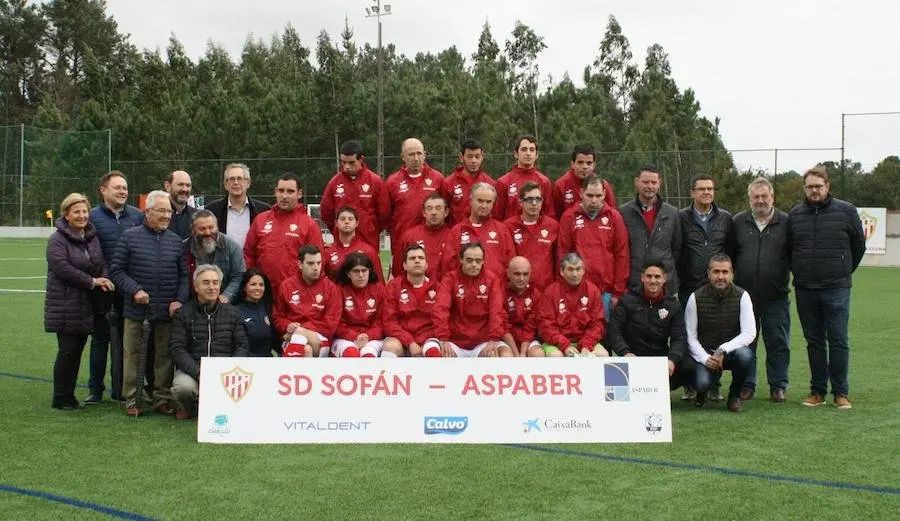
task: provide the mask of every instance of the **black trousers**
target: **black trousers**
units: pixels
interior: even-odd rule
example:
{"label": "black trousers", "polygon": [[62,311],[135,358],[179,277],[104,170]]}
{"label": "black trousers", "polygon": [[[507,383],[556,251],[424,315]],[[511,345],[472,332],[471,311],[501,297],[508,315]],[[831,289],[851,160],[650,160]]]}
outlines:
{"label": "black trousers", "polygon": [[54,366],[53,399],[53,404],[70,404],[77,401],[74,393],[83,351],[87,342],[88,334],[57,333],[58,351]]}

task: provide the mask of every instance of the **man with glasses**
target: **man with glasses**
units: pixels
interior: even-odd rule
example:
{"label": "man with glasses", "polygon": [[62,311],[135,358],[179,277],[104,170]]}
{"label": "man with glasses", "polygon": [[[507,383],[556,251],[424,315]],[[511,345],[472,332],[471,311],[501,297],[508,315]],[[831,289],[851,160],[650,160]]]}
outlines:
{"label": "man with glasses", "polygon": [[258,200],[249,198],[248,193],[251,182],[250,170],[246,165],[239,163],[231,163],[225,167],[223,175],[227,196],[223,198],[212,202],[205,207],[215,215],[219,227],[219,231],[235,241],[239,246],[243,248],[250,225],[257,215],[271,208],[268,204]]}
{"label": "man with glasses", "polygon": [[554,218],[541,214],[543,200],[541,188],[536,182],[528,181],[519,190],[520,202],[522,209],[520,214],[505,221],[515,245],[516,254],[525,258],[529,261],[532,270],[530,282],[535,288],[542,290],[552,283],[556,275],[556,250],[559,231],[559,224]]}
{"label": "man with glasses", "polygon": [[829,172],[823,167],[818,166],[807,171],[803,176],[805,200],[790,211],[791,266],[796,294],[797,308],[807,346],[811,375],[811,393],[801,403],[812,408],[824,404],[830,379],[835,408],[850,409],[848,378],[849,354],[848,324],[852,274],[859,265],[865,253],[866,247],[862,224],[855,207],[850,203],[830,196]]}

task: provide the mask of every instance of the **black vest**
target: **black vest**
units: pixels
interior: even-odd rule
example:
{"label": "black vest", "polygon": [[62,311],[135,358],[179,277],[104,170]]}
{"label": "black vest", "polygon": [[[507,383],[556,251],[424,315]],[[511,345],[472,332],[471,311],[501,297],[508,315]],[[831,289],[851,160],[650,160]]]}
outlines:
{"label": "black vest", "polygon": [[697,290],[694,294],[697,309],[698,339],[700,343],[708,353],[712,353],[722,344],[729,341],[740,334],[740,305],[744,290],[734,284],[721,295],[717,295],[714,287],[707,283]]}

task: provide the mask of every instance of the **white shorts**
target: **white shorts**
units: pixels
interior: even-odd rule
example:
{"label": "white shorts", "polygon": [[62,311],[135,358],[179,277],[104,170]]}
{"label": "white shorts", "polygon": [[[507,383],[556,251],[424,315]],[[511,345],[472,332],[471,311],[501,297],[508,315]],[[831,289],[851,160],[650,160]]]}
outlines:
{"label": "white shorts", "polygon": [[[360,351],[360,356],[370,354],[375,357],[379,357],[383,346],[383,340],[369,340]],[[342,357],[344,351],[349,347],[355,347],[356,343],[346,339],[335,338],[331,348],[333,356],[338,357]]]}
{"label": "white shorts", "polygon": [[[462,348],[450,341],[449,344],[459,358],[473,358],[478,357],[483,349],[487,346],[488,342],[485,342],[478,344],[473,348],[469,350]],[[510,348],[504,341],[497,341],[497,348],[505,347]]]}

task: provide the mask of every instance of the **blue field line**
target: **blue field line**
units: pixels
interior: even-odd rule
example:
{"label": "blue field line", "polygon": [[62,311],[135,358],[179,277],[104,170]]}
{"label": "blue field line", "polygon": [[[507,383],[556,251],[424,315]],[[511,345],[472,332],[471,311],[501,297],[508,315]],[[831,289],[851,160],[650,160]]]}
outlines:
{"label": "blue field line", "polygon": [[[7,377],[19,379],[44,383],[53,383],[52,379],[45,378],[4,372],[0,372],[0,377]],[[76,387],[83,388],[88,388],[88,384],[77,384]]]}
{"label": "blue field line", "polygon": [[40,491],[25,489],[7,485],[0,484],[0,491],[5,492],[22,495],[43,500],[57,502],[65,505],[97,512],[120,519],[124,519],[134,521],[154,521],[155,518],[145,516],[89,502]]}
{"label": "blue field line", "polygon": [[690,470],[713,472],[731,476],[755,478],[771,481],[861,491],[892,495],[900,495],[900,488],[872,486],[868,485],[785,476],[748,471],[743,471],[721,467],[629,457],[588,452],[583,452],[566,449],[520,444],[504,444],[503,446],[539,452],[596,459],[608,461]]}

